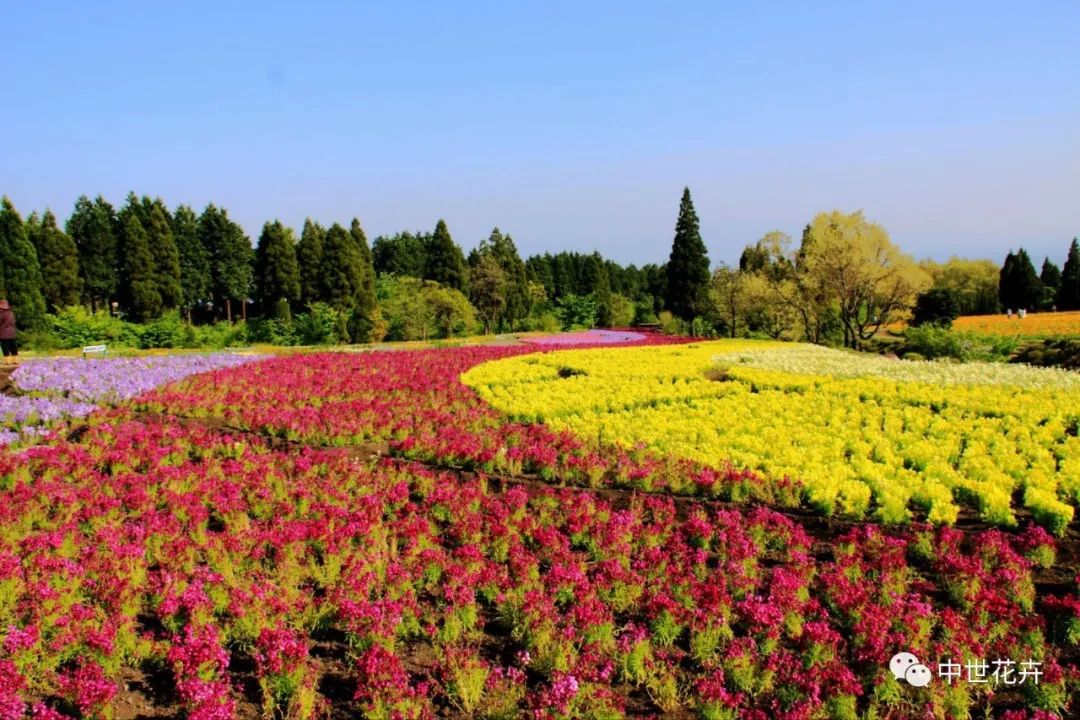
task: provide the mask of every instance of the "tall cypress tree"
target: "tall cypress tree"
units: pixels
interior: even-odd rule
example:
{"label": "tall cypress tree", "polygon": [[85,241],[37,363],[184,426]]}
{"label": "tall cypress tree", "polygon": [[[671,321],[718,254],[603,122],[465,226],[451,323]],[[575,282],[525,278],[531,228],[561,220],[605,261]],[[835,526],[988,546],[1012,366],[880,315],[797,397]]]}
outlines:
{"label": "tall cypress tree", "polygon": [[300,276],[297,262],[294,233],[291,228],[285,227],[279,220],[265,223],[256,248],[255,261],[257,296],[264,312],[268,311],[279,301],[296,301],[300,294]]}
{"label": "tall cypress tree", "polygon": [[346,230],[340,224],[336,223],[327,231],[323,246],[322,261],[320,267],[321,293],[324,301],[337,310],[342,320],[343,335],[348,335],[348,319],[350,314],[357,309],[357,299],[361,292],[364,281],[364,270],[361,254],[357,244]]}
{"label": "tall cypress tree", "polygon": [[426,254],[426,266],[423,278],[435,281],[443,285],[463,292],[466,287],[466,266],[464,256],[461,249],[452,239],[444,219],[439,219],[433,233],[427,241]]}
{"label": "tall cypress tree", "polygon": [[191,321],[191,310],[201,302],[210,299],[211,278],[209,257],[199,235],[199,218],[188,205],[179,205],[172,216],[172,231],[178,254],[182,295],[181,305],[187,312],[188,321]]}
{"label": "tall cypress tree", "polygon": [[1048,305],[1053,304],[1055,296],[1061,284],[1061,270],[1046,257],[1042,265],[1039,279],[1043,286],[1044,294],[1043,304]]}
{"label": "tall cypress tree", "polygon": [[999,276],[998,299],[1002,306],[1009,310],[1016,309],[1016,298],[1015,285],[1016,267],[1017,263],[1015,254],[1010,250],[1007,255],[999,272]]}
{"label": "tall cypress tree", "polygon": [[1057,307],[1063,310],[1080,310],[1080,245],[1075,237],[1070,246],[1065,264],[1062,269],[1060,285],[1055,300]]}
{"label": "tall cypress tree", "polygon": [[694,209],[689,189],[684,187],[672,248],[667,266],[667,309],[684,320],[690,320],[701,314],[704,308],[710,275],[707,251],[700,235],[699,221]]}
{"label": "tall cypress tree", "polygon": [[1026,250],[1022,248],[1015,255],[1010,252],[1007,256],[999,275],[999,298],[1002,304],[1007,308],[1018,310],[1036,308],[1041,304],[1044,294],[1042,285]]}
{"label": "tall cypress tree", "polygon": [[39,225],[33,232],[33,238],[38,257],[43,279],[48,277],[48,282],[44,282],[42,292],[48,307],[54,311],[79,304],[82,286],[79,271],[77,249],[71,237],[59,229],[55,215],[47,208]]}
{"label": "tall cypress tree", "polygon": [[378,317],[373,259],[373,255],[364,232],[358,219],[353,218],[349,233],[359,253],[362,273],[362,279],[355,298],[355,304],[349,322],[349,332],[353,342],[368,342],[374,340],[374,333]]}
{"label": "tall cypress tree", "polygon": [[139,219],[137,212],[125,213],[126,218],[123,230],[123,276],[128,289],[131,317],[137,321],[145,321],[159,316],[163,307],[157,280],[157,270],[147,234]]}
{"label": "tall cypress tree", "polygon": [[372,248],[374,267],[377,275],[390,274],[422,278],[427,264],[425,239],[423,235],[403,232],[391,236],[380,236],[375,239]]}
{"label": "tall cypress tree", "polygon": [[[152,316],[147,316],[134,310],[135,303],[132,276],[131,272],[133,251],[131,246],[134,241],[145,242],[147,252],[151,252],[151,267],[153,263],[152,252],[146,234],[146,218],[143,212],[144,208],[138,197],[133,192],[129,192],[123,205],[117,213],[117,264],[118,282],[116,297],[120,305],[130,316],[141,320]],[[143,309],[154,308],[160,309],[160,295],[157,291],[155,279],[155,288],[156,300],[151,302],[145,285],[141,287],[144,300]],[[129,223],[132,218],[138,219],[138,231],[141,239],[132,240],[128,232],[134,232],[136,228]],[[145,283],[147,279],[143,276],[140,281]]]}
{"label": "tall cypress tree", "polygon": [[199,219],[199,235],[210,261],[211,291],[216,307],[224,307],[228,321],[232,321],[234,303],[239,301],[246,317],[246,300],[251,290],[254,253],[250,241],[240,226],[230,220],[225,209],[209,204]]}
{"label": "tall cypress tree", "polygon": [[300,299],[304,304],[309,305],[322,300],[320,280],[320,268],[322,261],[324,243],[326,232],[320,225],[309,218],[305,221],[299,242],[296,250],[300,282]]}
{"label": "tall cypress tree", "polygon": [[111,298],[115,296],[119,284],[117,249],[117,220],[114,208],[99,195],[92,203],[84,194],[76,201],[74,209],[66,224],[66,230],[75,243],[84,296],[95,312],[100,305],[107,307]]}
{"label": "tall cypress tree", "polygon": [[22,219],[6,194],[0,201],[0,294],[10,302],[22,327],[35,330],[43,325],[45,313],[45,302],[42,293],[42,277],[36,251],[28,236]]}
{"label": "tall cypress tree", "polygon": [[608,272],[599,253],[595,251],[587,260],[584,267],[584,278],[589,288],[589,292],[597,306],[596,322],[599,327],[610,327],[612,318],[612,296]]}
{"label": "tall cypress tree", "polygon": [[172,230],[170,213],[160,198],[152,201],[144,196],[143,201],[146,233],[155,264],[155,278],[163,309],[171,309],[179,307],[183,301],[183,290],[181,282],[181,271],[179,253]]}

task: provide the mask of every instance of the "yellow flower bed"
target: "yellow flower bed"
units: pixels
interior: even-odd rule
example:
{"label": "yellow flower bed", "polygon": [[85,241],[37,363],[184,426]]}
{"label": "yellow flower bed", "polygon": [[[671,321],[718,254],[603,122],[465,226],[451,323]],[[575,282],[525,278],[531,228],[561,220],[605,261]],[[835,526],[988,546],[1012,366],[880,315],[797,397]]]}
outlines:
{"label": "yellow flower bed", "polygon": [[718,341],[691,345],[564,351],[510,358],[480,365],[464,374],[462,380],[497,408],[519,419],[542,422],[601,442],[640,443],[658,451],[715,465],[730,461],[774,479],[793,477],[805,484],[805,502],[825,512],[861,517],[869,513],[886,522],[907,522],[914,507],[925,510],[931,522],[953,523],[962,504],[973,507],[988,521],[1004,525],[1015,524],[1014,496],[1046,526],[1062,533],[1080,499],[1080,439],[1076,438],[1080,409],[1080,375],[1064,371],[995,364],[953,364],[897,361],[804,345],[750,341]]}

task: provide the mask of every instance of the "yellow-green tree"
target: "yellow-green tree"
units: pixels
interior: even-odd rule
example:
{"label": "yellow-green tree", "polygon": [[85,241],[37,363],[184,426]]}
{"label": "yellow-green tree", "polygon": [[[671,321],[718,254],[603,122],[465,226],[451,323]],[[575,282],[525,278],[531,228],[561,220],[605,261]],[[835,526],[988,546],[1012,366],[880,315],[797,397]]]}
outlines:
{"label": "yellow-green tree", "polygon": [[800,252],[800,271],[812,285],[824,291],[836,304],[839,318],[843,328],[845,345],[856,348],[869,339],[884,325],[901,318],[909,312],[917,295],[932,285],[932,278],[911,258],[894,245],[883,227],[866,219],[860,211],[849,214],[838,211],[817,214],[812,222]]}

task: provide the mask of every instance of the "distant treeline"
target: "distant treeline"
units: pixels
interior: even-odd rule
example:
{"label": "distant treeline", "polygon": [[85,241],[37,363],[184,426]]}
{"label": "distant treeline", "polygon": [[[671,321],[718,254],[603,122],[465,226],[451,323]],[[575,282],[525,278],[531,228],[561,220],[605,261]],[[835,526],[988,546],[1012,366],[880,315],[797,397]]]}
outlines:
{"label": "distant treeline", "polygon": [[705,334],[754,334],[858,345],[882,325],[922,305],[967,314],[991,313],[1006,309],[1080,309],[1080,249],[1074,239],[1063,269],[1046,260],[1038,274],[1024,249],[1009,254],[1001,268],[985,260],[913,261],[892,244],[884,230],[858,214],[821,213],[807,226],[797,249],[784,234],[772,232],[744,249],[738,268],[711,268],[689,191],[684,189],[667,263],[625,266],[599,255],[565,251],[521,258],[512,237],[497,228],[466,254],[442,219],[431,230],[376,237],[370,244],[358,220],[326,227],[308,219],[299,234],[277,220],[265,223],[254,244],[224,208],[210,204],[199,213],[184,204],[170,210],[161,199],[130,194],[118,210],[103,198],[80,197],[62,228],[51,211],[33,212],[24,221],[7,196],[0,207],[0,293],[14,305],[22,328],[47,332],[62,315],[68,328],[78,320],[77,306],[146,326],[174,315],[192,326],[259,318],[269,341],[302,342],[318,339],[355,342],[436,337],[481,332],[661,324],[672,330]]}

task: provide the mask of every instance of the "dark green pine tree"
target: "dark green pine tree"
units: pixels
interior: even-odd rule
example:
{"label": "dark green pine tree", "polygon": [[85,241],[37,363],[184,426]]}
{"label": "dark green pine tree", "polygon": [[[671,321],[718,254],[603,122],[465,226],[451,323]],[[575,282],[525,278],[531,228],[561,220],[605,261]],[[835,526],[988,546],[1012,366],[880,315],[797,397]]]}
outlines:
{"label": "dark green pine tree", "polygon": [[1060,285],[1055,298],[1056,306],[1062,310],[1080,310],[1080,245],[1075,237],[1069,249],[1066,261],[1062,269]]}
{"label": "dark green pine tree", "polygon": [[224,308],[227,320],[232,321],[234,304],[238,302],[246,318],[246,301],[252,289],[252,270],[254,254],[250,241],[240,226],[230,220],[225,209],[209,204],[199,219],[199,235],[210,261],[211,293],[214,299],[215,313],[220,308]]}
{"label": "dark green pine tree", "polygon": [[684,320],[690,320],[701,314],[704,308],[710,276],[709,262],[706,248],[701,238],[698,218],[694,209],[689,189],[684,187],[672,248],[667,266],[667,309]]}
{"label": "dark green pine tree", "polygon": [[114,208],[99,195],[92,203],[85,195],[77,200],[72,214],[66,224],[66,232],[74,241],[78,255],[78,262],[84,298],[90,303],[92,310],[96,312],[99,306],[107,307],[117,291],[119,282],[117,248],[117,221]]}
{"label": "dark green pine tree", "polygon": [[348,329],[352,340],[356,342],[368,342],[375,339],[374,334],[378,315],[373,258],[366,236],[358,219],[352,218],[349,233],[359,253],[362,275],[362,281],[355,298],[355,305],[349,319]]}
{"label": "dark green pine tree", "polygon": [[1042,285],[1026,250],[1022,248],[1014,255],[1010,252],[1003,266],[999,278],[999,297],[1003,305],[1007,308],[1016,310],[1023,309],[1033,309],[1039,307],[1044,297],[1044,293]]}
{"label": "dark green pine tree", "polygon": [[598,252],[594,252],[587,260],[583,269],[583,274],[587,289],[597,306],[596,322],[599,327],[610,327],[612,316],[612,295],[608,273],[602,258]]}
{"label": "dark green pine tree", "polygon": [[199,235],[199,218],[188,205],[179,205],[172,216],[172,232],[178,253],[182,296],[181,306],[185,309],[189,323],[191,319],[191,311],[201,303],[210,299],[211,278],[209,257]]}
{"label": "dark green pine tree", "polygon": [[157,270],[146,232],[136,212],[125,213],[126,218],[122,234],[123,242],[123,277],[128,289],[130,314],[134,321],[145,321],[159,316],[163,307],[157,280]]}
{"label": "dark green pine tree", "polygon": [[1009,310],[1016,310],[1015,280],[1016,270],[1016,255],[1010,250],[1005,259],[999,273],[999,277],[998,300],[1003,307]]}
{"label": "dark green pine tree", "polygon": [[181,270],[179,253],[172,230],[170,213],[160,198],[151,201],[145,196],[142,201],[144,206],[145,230],[154,260],[156,281],[163,309],[175,309],[183,303],[183,288],[181,282]]}
{"label": "dark green pine tree", "polygon": [[270,311],[281,301],[289,302],[298,300],[300,295],[300,276],[297,262],[294,232],[279,221],[265,223],[257,245],[255,256],[255,270],[256,296],[264,313]]}
{"label": "dark green pine tree", "polygon": [[[141,320],[147,318],[144,316],[138,317],[134,311],[133,282],[130,270],[130,262],[132,238],[128,236],[129,229],[133,229],[129,222],[133,217],[139,221],[138,226],[145,239],[147,220],[142,203],[133,192],[129,192],[123,205],[117,213],[117,259],[118,281],[116,296],[120,306],[131,317]],[[148,304],[160,307],[160,294],[158,294],[156,303]],[[148,238],[146,244],[147,252],[151,252]]]}
{"label": "dark green pine tree", "polygon": [[426,266],[423,278],[434,281],[448,287],[461,291],[466,290],[466,264],[462,250],[452,239],[444,219],[439,219],[433,233],[427,241],[426,254]]}
{"label": "dark green pine tree", "polygon": [[39,262],[43,279],[48,277],[48,282],[44,282],[42,290],[48,308],[54,311],[79,304],[81,296],[82,282],[79,276],[78,254],[75,244],[71,237],[58,228],[55,215],[47,208],[42,219],[33,231],[33,239]]}
{"label": "dark green pine tree", "polygon": [[374,267],[377,275],[391,274],[419,278],[423,277],[427,265],[425,237],[421,234],[403,232],[390,236],[380,236],[375,239],[372,248]]}
{"label": "dark green pine tree", "polygon": [[326,230],[309,218],[305,221],[299,242],[296,250],[300,281],[300,300],[306,305],[323,300],[321,292],[320,274]]}
{"label": "dark green pine tree", "polygon": [[327,231],[324,243],[320,269],[321,293],[323,300],[337,311],[342,319],[343,335],[348,336],[348,318],[356,308],[356,302],[364,281],[364,273],[361,255],[356,243],[345,228],[336,223]]}
{"label": "dark green pine tree", "polygon": [[44,324],[46,307],[42,291],[42,276],[36,251],[29,237],[22,219],[8,197],[0,198],[0,297],[6,298],[10,303],[22,328],[31,330],[40,328]]}
{"label": "dark green pine tree", "polygon": [[1044,299],[1042,304],[1048,307],[1053,304],[1057,292],[1061,283],[1061,271],[1056,264],[1052,263],[1047,256],[1042,265],[1039,278],[1044,290]]}
{"label": "dark green pine tree", "polygon": [[489,254],[497,262],[505,278],[505,301],[501,308],[497,326],[505,330],[511,330],[522,320],[527,317],[531,309],[531,297],[528,286],[528,279],[524,262],[520,257],[511,236],[502,234],[498,227],[494,227],[490,237],[482,241],[475,254],[476,259]]}

